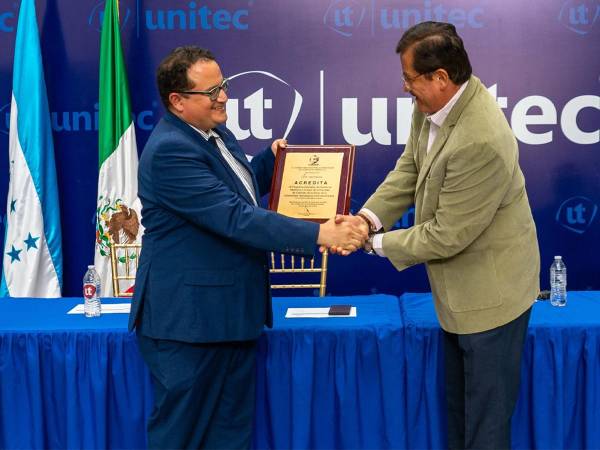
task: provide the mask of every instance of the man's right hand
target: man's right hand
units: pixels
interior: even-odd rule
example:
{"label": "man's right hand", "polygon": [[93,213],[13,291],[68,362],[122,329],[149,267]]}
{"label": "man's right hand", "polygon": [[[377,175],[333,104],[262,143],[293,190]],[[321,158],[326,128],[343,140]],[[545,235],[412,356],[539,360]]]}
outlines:
{"label": "man's right hand", "polygon": [[333,248],[334,252],[345,256],[361,248],[368,237],[368,227],[362,219],[351,216],[337,216],[320,225],[320,228],[317,243],[320,247],[321,253],[327,248]]}

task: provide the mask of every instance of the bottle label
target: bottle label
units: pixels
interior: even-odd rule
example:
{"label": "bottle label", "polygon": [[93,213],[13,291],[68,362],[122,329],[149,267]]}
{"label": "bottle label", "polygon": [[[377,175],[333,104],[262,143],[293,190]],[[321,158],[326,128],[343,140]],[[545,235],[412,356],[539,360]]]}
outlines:
{"label": "bottle label", "polygon": [[96,287],[94,284],[90,283],[85,283],[83,286],[83,292],[84,298],[88,299],[92,299],[95,295],[96,291]]}

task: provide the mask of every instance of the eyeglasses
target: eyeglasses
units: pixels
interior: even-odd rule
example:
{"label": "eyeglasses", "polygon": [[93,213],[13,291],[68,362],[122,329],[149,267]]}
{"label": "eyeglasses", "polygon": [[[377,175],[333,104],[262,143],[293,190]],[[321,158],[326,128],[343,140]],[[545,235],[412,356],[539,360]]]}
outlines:
{"label": "eyeglasses", "polygon": [[220,94],[221,89],[226,93],[229,87],[229,78],[224,78],[220,84],[216,86],[209,90],[201,91],[178,91],[179,94],[198,95],[204,95],[209,97],[211,101],[216,101]]}
{"label": "eyeglasses", "polygon": [[427,74],[428,73],[421,73],[417,75],[412,77],[405,74],[404,73],[401,77],[402,82],[405,84],[411,84],[415,81],[420,77]]}

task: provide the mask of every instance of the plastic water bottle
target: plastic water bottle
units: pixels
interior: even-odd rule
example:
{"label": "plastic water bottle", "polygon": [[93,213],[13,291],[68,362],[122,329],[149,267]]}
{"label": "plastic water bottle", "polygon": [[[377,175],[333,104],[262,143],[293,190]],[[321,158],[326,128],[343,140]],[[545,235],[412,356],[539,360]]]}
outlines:
{"label": "plastic water bottle", "polygon": [[565,306],[567,299],[567,292],[566,288],[567,284],[567,270],[561,256],[555,256],[554,261],[550,269],[550,280],[551,288],[550,301],[553,306]]}
{"label": "plastic water bottle", "polygon": [[101,302],[100,298],[101,292],[101,284],[99,275],[95,269],[94,265],[89,265],[83,279],[84,312],[86,317],[97,317],[101,315]]}

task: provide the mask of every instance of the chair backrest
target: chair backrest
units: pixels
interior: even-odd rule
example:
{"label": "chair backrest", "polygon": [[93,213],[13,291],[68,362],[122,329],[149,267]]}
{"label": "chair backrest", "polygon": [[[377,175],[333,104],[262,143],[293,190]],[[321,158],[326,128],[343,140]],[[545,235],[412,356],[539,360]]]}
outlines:
{"label": "chair backrest", "polygon": [[112,272],[113,294],[116,297],[132,297],[136,273],[138,266],[139,258],[141,251],[141,243],[127,244],[118,244],[111,241],[111,253],[110,251]]}
{"label": "chair backrest", "polygon": [[[310,258],[293,255],[271,253],[270,258],[271,289],[319,289],[319,297],[325,297],[328,262],[328,252],[326,251],[320,255],[317,251],[317,255]],[[298,282],[284,284],[273,282],[275,278],[279,278],[280,274],[285,274],[288,279],[291,277]]]}

